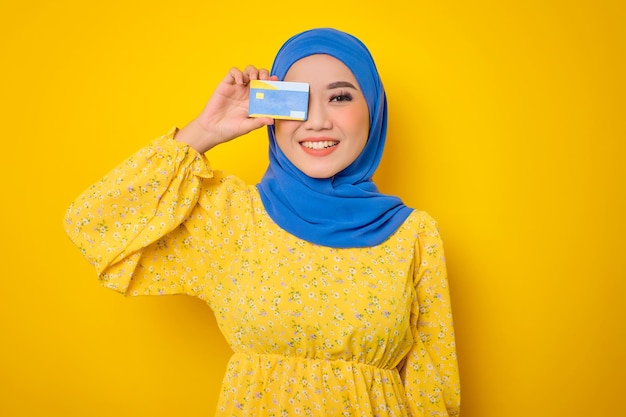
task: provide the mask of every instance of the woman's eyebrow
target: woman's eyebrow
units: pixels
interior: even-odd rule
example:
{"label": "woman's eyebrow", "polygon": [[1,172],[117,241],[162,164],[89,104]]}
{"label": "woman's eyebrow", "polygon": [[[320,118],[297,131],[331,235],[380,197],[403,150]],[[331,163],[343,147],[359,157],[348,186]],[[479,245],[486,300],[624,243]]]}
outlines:
{"label": "woman's eyebrow", "polygon": [[343,87],[352,88],[356,90],[357,88],[351,83],[347,81],[338,81],[336,82],[331,83],[328,85],[328,89],[340,88]]}

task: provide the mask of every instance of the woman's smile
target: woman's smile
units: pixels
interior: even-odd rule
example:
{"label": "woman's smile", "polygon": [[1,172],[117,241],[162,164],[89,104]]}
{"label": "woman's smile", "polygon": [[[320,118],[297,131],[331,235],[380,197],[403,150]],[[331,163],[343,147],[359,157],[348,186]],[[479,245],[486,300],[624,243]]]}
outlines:
{"label": "woman's smile", "polygon": [[328,155],[336,150],[340,142],[336,140],[329,138],[325,138],[307,138],[300,142],[303,150],[308,154],[312,156],[319,156],[319,157]]}

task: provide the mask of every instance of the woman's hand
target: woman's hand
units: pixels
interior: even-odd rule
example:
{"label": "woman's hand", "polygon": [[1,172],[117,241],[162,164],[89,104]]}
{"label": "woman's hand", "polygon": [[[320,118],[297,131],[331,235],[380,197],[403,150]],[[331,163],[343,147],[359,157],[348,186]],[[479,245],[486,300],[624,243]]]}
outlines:
{"label": "woman's hand", "polygon": [[177,133],[175,139],[188,144],[200,153],[204,153],[218,144],[229,141],[266,125],[274,124],[273,118],[248,118],[249,88],[249,80],[278,80],[276,76],[270,77],[267,69],[260,69],[249,65],[242,71],[236,68],[232,68],[218,86],[200,115]]}

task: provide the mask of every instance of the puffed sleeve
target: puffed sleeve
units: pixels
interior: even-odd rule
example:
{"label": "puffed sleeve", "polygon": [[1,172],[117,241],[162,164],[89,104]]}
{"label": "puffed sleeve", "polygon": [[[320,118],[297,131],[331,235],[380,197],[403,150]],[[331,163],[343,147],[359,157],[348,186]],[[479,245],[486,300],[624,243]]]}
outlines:
{"label": "puffed sleeve", "polygon": [[416,299],[412,306],[411,323],[415,343],[399,370],[404,384],[408,402],[413,416],[458,416],[460,412],[460,384],[451,306],[443,245],[436,222],[427,213],[422,213],[422,218],[420,222],[416,250],[414,281],[416,290]]}
{"label": "puffed sleeve", "polygon": [[173,129],[169,134],[158,138],[126,160],[81,194],[66,210],[65,229],[70,238],[79,248],[85,258],[95,267],[98,277],[103,285],[126,295],[192,294],[202,297],[203,281],[207,274],[200,244],[192,235],[184,223],[198,207],[203,181],[213,178],[213,173],[205,157],[186,145],[172,139],[177,130]]}

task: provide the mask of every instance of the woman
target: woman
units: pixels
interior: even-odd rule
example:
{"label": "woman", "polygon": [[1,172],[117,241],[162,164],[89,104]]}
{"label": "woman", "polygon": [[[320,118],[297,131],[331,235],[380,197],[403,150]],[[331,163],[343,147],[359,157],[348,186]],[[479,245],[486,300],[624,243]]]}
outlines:
{"label": "woman", "polygon": [[[435,221],[426,213],[406,207],[400,199],[379,193],[371,178],[382,156],[386,135],[386,97],[374,63],[366,47],[354,36],[332,29],[314,29],[294,36],[280,48],[270,72],[250,66],[244,70],[232,69],[219,85],[202,113],[183,129],[170,132],[139,151],[82,194],[68,209],[65,230],[95,267],[103,284],[126,295],[189,294],[205,300],[215,313],[218,324],[234,352],[228,365],[217,409],[217,416],[442,416],[459,414],[459,383],[452,319],[443,248]],[[238,137],[267,124],[270,144],[270,164],[260,183],[252,187],[236,178],[211,169],[203,153],[219,144]],[[309,82],[310,88],[307,121],[247,117],[250,79]]]}

